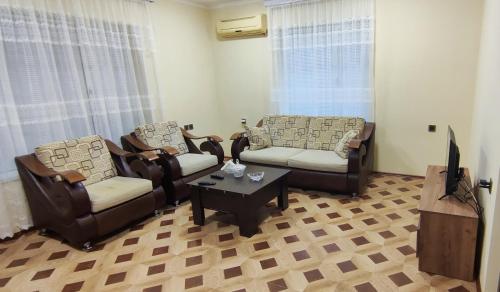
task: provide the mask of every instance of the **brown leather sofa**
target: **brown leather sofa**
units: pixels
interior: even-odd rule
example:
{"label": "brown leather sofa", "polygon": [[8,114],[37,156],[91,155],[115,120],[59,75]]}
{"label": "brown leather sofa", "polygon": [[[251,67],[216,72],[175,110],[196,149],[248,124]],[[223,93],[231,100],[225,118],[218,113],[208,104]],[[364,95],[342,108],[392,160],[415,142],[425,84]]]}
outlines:
{"label": "brown leather sofa", "polygon": [[[167,195],[167,203],[177,205],[182,201],[188,199],[190,191],[187,183],[191,181],[220,169],[223,165],[224,157],[224,152],[220,144],[224,140],[216,135],[202,136],[195,136],[177,126],[175,121],[166,122],[143,125],[139,127],[133,132],[128,135],[121,136],[121,142],[124,149],[132,152],[155,151],[160,158],[154,161],[157,165],[161,166],[164,172],[162,183]],[[198,148],[193,140],[205,139]],[[210,155],[202,153],[207,151]]]}
{"label": "brown leather sofa", "polygon": [[[230,140],[233,140],[231,151],[233,160],[237,159],[244,164],[263,165],[286,168],[291,170],[288,179],[289,185],[300,188],[342,193],[356,196],[364,191],[369,176],[373,167],[375,128],[375,123],[365,123],[363,119],[353,118],[362,121],[361,132],[349,142],[347,160],[340,160],[344,163],[342,171],[336,171],[334,166],[331,170],[321,170],[315,169],[308,163],[303,163],[304,167],[285,162],[281,164],[276,157],[281,155],[280,152],[292,150],[300,154],[300,150],[308,151],[308,146],[315,145],[311,139],[314,135],[321,136],[320,132],[325,128],[334,131],[331,127],[332,123],[328,124],[324,119],[329,119],[322,117],[282,116],[267,116],[258,123],[256,127],[269,127],[273,145],[271,149],[277,144],[279,149],[273,157],[272,153],[263,158],[249,158],[253,153],[264,150],[249,151],[250,144],[246,132],[239,132],[232,135]],[[315,119],[322,119],[317,124],[317,129],[310,129],[306,122],[294,129],[298,118]],[[306,139],[306,146],[301,149],[293,148],[289,145],[296,146],[294,141],[278,141],[288,135],[294,139]],[[333,157],[333,151],[324,151],[328,157]],[[323,150],[311,150],[317,153]],[[286,132],[294,130],[292,134]],[[335,119],[340,119],[335,117],[329,117]],[[275,138],[278,140],[276,144]]]}
{"label": "brown leather sofa", "polygon": [[166,199],[161,183],[162,169],[149,160],[157,158],[153,153],[138,154],[124,151],[110,141],[102,139],[98,136],[90,136],[74,140],[69,140],[45,145],[37,148],[33,154],[16,157],[15,162],[27,197],[35,227],[41,229],[41,233],[52,231],[60,235],[71,244],[89,250],[94,242],[132,222],[154,213],[159,214],[159,210],[165,205]]}

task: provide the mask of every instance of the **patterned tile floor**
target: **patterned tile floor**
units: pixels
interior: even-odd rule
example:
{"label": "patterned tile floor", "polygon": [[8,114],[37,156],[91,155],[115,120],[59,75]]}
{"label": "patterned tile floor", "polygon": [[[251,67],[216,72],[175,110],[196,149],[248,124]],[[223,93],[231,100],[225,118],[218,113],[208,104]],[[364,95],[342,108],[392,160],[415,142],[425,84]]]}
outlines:
{"label": "patterned tile floor", "polygon": [[0,243],[0,291],[7,291],[264,291],[475,291],[475,283],[418,272],[415,251],[418,214],[417,207],[423,178],[376,174],[371,177],[368,191],[357,200],[313,191],[290,190],[289,209],[280,212],[274,201],[261,210],[263,220],[260,233],[249,239],[240,236],[237,227],[231,224],[233,217],[227,214],[207,212],[207,224],[202,227],[193,225],[189,203],[185,203],[178,208],[166,210],[162,216],[149,219],[107,240],[88,253],[73,249],[59,240],[40,236],[35,232],[28,232],[17,239]]}

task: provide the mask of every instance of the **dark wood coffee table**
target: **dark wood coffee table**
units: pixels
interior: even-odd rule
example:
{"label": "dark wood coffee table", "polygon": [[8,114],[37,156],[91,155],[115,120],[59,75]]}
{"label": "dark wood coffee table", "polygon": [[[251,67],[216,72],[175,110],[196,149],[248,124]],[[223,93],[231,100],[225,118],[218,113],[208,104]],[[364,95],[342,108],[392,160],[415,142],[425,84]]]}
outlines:
{"label": "dark wood coffee table", "polygon": [[[287,176],[290,170],[269,167],[248,165],[245,171],[245,175],[240,178],[234,178],[233,175],[227,174],[221,171],[214,172],[225,176],[224,180],[213,179],[208,175],[188,183],[191,189],[191,199],[194,223],[198,225],[204,225],[205,217],[204,212],[204,208],[232,213],[236,215],[241,236],[251,237],[258,232],[258,223],[257,214],[258,209],[276,197],[278,198],[278,206],[283,210],[288,209],[288,193]],[[259,182],[253,182],[247,177],[248,172],[265,171],[264,178]],[[217,183],[212,186],[201,186],[197,184],[201,181],[209,181]]]}

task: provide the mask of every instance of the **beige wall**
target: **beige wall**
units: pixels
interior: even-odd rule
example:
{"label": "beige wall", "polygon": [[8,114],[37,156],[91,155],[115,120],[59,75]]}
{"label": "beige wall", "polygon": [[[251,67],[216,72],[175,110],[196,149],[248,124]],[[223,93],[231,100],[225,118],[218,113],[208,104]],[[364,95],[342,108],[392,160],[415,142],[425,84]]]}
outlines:
{"label": "beige wall", "polygon": [[[376,67],[375,78],[377,138],[376,167],[378,171],[423,175],[428,164],[444,164],[447,125],[451,124],[455,130],[461,148],[463,164],[468,166],[470,128],[482,6],[481,1],[455,0],[436,1],[432,0],[378,0],[376,11]],[[249,117],[249,124],[254,124],[263,114],[268,113],[270,85],[270,71],[271,61],[268,38],[225,41],[218,41],[212,32],[216,70],[217,94],[224,123],[222,130],[225,138],[239,128],[239,117]],[[252,4],[225,8],[212,11],[213,24],[218,19],[266,12],[261,2]],[[427,124],[437,124],[438,132],[427,133]],[[452,104],[452,110],[444,109],[447,104]]]}
{"label": "beige wall", "polygon": [[181,126],[192,122],[195,128],[193,133],[198,134],[220,133],[219,109],[215,93],[215,85],[214,62],[211,37],[213,33],[208,10],[170,0],[161,0],[151,4],[150,9],[152,15],[153,27],[155,31],[158,82],[164,100],[162,104],[164,119],[169,120],[177,120]]}
{"label": "beige wall", "polygon": [[498,127],[500,123],[500,116],[498,112],[500,108],[500,88],[498,84],[500,73],[500,0],[486,0],[485,2],[480,54],[476,86],[476,96],[474,110],[474,119],[471,151],[472,171],[476,179],[482,178],[486,179],[493,178],[493,191],[491,195],[485,190],[480,190],[480,200],[484,209],[485,231],[480,274],[480,281],[482,285],[482,290],[486,292],[497,291],[500,269],[500,199],[500,189],[498,185],[500,181],[500,131]]}
{"label": "beige wall", "polygon": [[[269,112],[269,101],[271,57],[268,38],[255,38],[221,41],[216,38],[215,27],[216,21],[220,19],[247,16],[265,13],[265,9],[262,3],[253,3],[248,5],[228,7],[211,11],[211,36],[213,43],[216,80],[216,92],[222,119],[222,134],[227,138],[233,133],[241,130],[240,118],[247,118],[248,125],[255,125],[261,117]],[[226,153],[230,156],[231,141],[227,139],[223,145]]]}
{"label": "beige wall", "polygon": [[[477,58],[482,8],[481,1],[457,0],[436,1],[432,0],[415,1],[411,0],[379,0],[376,9],[376,62],[375,76],[377,137],[376,158],[376,168],[380,171],[423,175],[428,164],[444,164],[446,143],[447,125],[451,125],[454,129],[457,141],[460,146],[462,165],[469,165],[469,142]],[[427,124],[437,124],[437,133],[427,132]]]}

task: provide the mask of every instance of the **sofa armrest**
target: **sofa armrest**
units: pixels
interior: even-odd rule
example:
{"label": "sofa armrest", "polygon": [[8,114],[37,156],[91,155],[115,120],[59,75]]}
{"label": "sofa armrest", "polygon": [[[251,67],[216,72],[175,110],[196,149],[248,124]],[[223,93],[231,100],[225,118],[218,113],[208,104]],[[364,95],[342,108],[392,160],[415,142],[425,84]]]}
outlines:
{"label": "sofa armrest", "polygon": [[231,154],[234,162],[236,159],[240,160],[240,153],[244,151],[245,147],[249,146],[249,142],[248,137],[241,137],[233,141],[231,148]]}
{"label": "sofa armrest", "polygon": [[230,138],[230,140],[236,140],[240,138],[243,138],[246,132],[235,132],[237,133],[233,133]]}
{"label": "sofa armrest", "polygon": [[354,149],[359,149],[361,145],[361,144],[365,143],[370,140],[373,134],[375,128],[375,124],[373,123],[366,123],[362,133],[361,133],[356,137],[349,142],[349,148]]}

